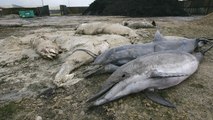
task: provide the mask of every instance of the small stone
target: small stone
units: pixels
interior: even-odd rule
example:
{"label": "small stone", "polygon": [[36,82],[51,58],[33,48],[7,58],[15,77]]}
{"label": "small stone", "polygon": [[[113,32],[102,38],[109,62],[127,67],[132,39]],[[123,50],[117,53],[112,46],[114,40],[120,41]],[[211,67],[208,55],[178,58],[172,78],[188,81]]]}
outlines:
{"label": "small stone", "polygon": [[63,99],[67,100],[71,100],[73,98],[70,96],[68,96]]}
{"label": "small stone", "polygon": [[15,61],[14,65],[18,65],[20,63],[16,62]]}
{"label": "small stone", "polygon": [[14,102],[18,104],[22,102],[22,98],[19,99]]}
{"label": "small stone", "polygon": [[79,107],[78,106],[78,105],[79,104],[75,103],[71,105],[75,108]]}
{"label": "small stone", "polygon": [[58,114],[63,115],[64,114],[63,110],[58,110]]}
{"label": "small stone", "polygon": [[58,98],[59,97],[54,97],[53,99],[55,102]]}
{"label": "small stone", "polygon": [[35,120],[42,120],[42,117],[41,116],[37,116]]}
{"label": "small stone", "polygon": [[146,106],[150,107],[151,105],[148,103],[146,103]]}
{"label": "small stone", "polygon": [[36,105],[38,106],[43,106],[44,104],[43,103],[39,103],[39,104]]}
{"label": "small stone", "polygon": [[85,114],[85,112],[83,111],[81,111],[80,115],[84,116]]}

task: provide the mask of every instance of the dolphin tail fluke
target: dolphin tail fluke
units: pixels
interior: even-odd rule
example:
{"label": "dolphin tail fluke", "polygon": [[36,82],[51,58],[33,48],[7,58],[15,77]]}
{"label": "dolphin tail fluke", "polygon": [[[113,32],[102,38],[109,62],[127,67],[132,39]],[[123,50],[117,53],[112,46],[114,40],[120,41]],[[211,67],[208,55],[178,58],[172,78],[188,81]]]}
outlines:
{"label": "dolphin tail fluke", "polygon": [[146,97],[153,101],[154,102],[167,107],[176,108],[176,106],[169,101],[160,96],[156,93],[155,92],[146,90],[144,93],[145,93]]}

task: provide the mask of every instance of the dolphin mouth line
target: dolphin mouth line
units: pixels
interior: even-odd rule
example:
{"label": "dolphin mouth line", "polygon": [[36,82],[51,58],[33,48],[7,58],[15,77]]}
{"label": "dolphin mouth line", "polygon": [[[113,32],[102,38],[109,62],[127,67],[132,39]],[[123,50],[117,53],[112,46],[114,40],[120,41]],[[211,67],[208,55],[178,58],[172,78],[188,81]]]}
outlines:
{"label": "dolphin mouth line", "polygon": [[201,52],[203,55],[207,52],[212,49],[213,45],[213,38],[200,37],[202,38],[197,38],[196,41],[199,42],[201,41],[205,43],[203,44],[207,44],[210,43],[211,45],[211,46],[203,50],[202,49],[198,52]]}
{"label": "dolphin mouth line", "polygon": [[202,38],[197,38],[198,41],[203,41],[207,43],[208,42],[213,43],[213,38],[209,38],[201,37]]}
{"label": "dolphin mouth line", "polygon": [[213,43],[210,47],[201,51],[200,51],[203,55],[213,48]]}

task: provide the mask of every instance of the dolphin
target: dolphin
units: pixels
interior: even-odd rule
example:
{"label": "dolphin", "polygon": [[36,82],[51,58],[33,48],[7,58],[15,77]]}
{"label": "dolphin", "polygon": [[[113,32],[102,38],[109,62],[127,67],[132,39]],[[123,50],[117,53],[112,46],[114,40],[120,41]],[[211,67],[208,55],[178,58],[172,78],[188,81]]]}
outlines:
{"label": "dolphin", "polygon": [[[192,75],[198,68],[198,66],[204,55],[207,50],[204,52],[200,52],[192,54],[186,52],[176,51],[171,51],[157,52],[147,55],[138,58],[127,63],[120,67],[106,80],[101,89],[99,93],[98,93],[88,100],[88,102],[92,102],[90,106],[98,106],[131,94],[136,93],[143,91],[149,91],[145,92],[148,98],[162,105],[169,107],[175,107],[170,101],[166,100],[160,96],[154,94],[153,90],[159,90],[164,89],[178,85]],[[213,47],[212,45],[208,50]]]}
{"label": "dolphin", "polygon": [[142,56],[150,53],[162,51],[171,50],[182,51],[191,53],[192,52],[198,47],[201,47],[206,41],[202,39],[190,39],[183,37],[164,37],[158,30],[155,34],[155,36],[153,42],[142,44],[125,45],[123,46],[113,48],[106,51],[100,55],[96,57],[96,58],[93,63],[94,64],[98,64],[103,65],[111,63],[111,64],[115,64],[120,63],[118,61],[122,60],[130,61],[140,56]]}
{"label": "dolphin", "polygon": [[83,75],[84,77],[88,77],[95,74],[106,73],[111,73],[113,72],[122,65],[126,64],[130,61],[142,56],[155,52],[173,50],[177,51],[181,51],[191,53],[196,49],[201,47],[209,42],[211,42],[206,39],[190,39],[182,37],[177,37],[171,36],[165,37],[158,31],[157,31],[154,38],[153,42],[142,44],[128,45],[112,48],[106,51],[100,55],[95,58],[97,59],[94,60],[92,68],[83,71]]}

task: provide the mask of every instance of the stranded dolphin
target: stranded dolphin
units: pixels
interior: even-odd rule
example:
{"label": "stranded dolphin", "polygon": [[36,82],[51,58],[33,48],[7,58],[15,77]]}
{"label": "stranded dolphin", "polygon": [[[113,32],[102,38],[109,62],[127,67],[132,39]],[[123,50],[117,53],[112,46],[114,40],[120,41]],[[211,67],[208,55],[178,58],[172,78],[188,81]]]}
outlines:
{"label": "stranded dolphin", "polygon": [[140,56],[141,56],[154,52],[164,51],[167,50],[174,50],[187,52],[191,53],[192,52],[201,44],[203,44],[204,40],[196,39],[190,39],[182,37],[171,37],[167,38],[162,35],[158,30],[155,34],[155,36],[153,42],[149,43],[142,44],[126,45],[118,47],[113,48],[106,51],[100,55],[95,59],[93,64],[102,64],[100,65],[106,64],[110,64],[108,63],[114,64],[119,63],[120,60],[125,60],[130,61]]}
{"label": "stranded dolphin", "polygon": [[83,72],[83,76],[86,77],[90,76],[97,73],[111,73],[115,71],[118,67],[124,64],[141,56],[142,56],[155,52],[171,50],[187,52],[190,53],[194,51],[195,49],[200,47],[208,42],[208,40],[202,39],[190,39],[182,37],[173,37],[175,36],[164,37],[158,30],[155,34],[155,36],[154,41],[150,43],[140,44],[130,45],[126,45],[109,49],[100,55],[96,57],[96,58],[93,63],[97,66],[92,66],[92,68],[88,69]]}
{"label": "stranded dolphin", "polygon": [[91,98],[89,101],[95,101],[90,106],[98,106],[120,98],[127,95],[147,90],[149,91],[148,98],[160,104],[170,107],[176,107],[172,103],[166,100],[161,97],[152,94],[151,90],[165,89],[179,84],[190,76],[197,70],[199,63],[202,59],[204,54],[207,50],[201,54],[201,52],[193,54],[193,55],[189,53],[177,51],[173,51],[157,52],[137,58],[137,59],[133,60],[126,64],[118,68],[107,80],[103,85],[101,91]]}

